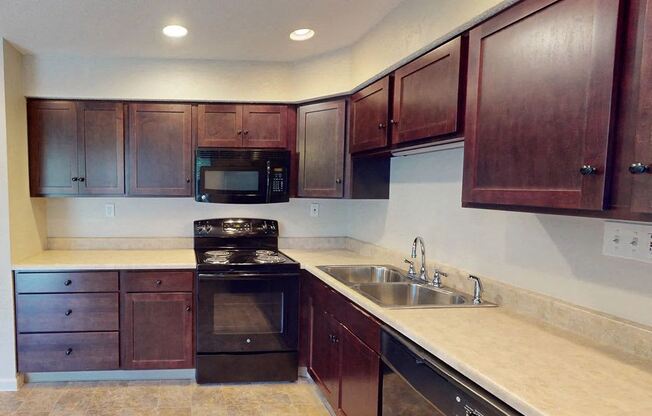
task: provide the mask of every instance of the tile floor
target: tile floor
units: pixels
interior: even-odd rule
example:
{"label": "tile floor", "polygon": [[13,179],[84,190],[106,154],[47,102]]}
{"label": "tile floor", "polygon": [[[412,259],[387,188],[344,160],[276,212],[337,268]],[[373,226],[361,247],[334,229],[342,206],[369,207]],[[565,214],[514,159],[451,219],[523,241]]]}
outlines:
{"label": "tile floor", "polygon": [[232,384],[213,386],[201,386],[189,381],[145,381],[111,382],[28,383],[17,392],[0,392],[0,415],[23,416],[154,416],[202,416],[206,415],[251,416],[259,415],[272,416],[281,415],[328,416],[329,414],[319,398],[316,387],[312,382],[306,379],[301,379],[295,383],[278,383]]}

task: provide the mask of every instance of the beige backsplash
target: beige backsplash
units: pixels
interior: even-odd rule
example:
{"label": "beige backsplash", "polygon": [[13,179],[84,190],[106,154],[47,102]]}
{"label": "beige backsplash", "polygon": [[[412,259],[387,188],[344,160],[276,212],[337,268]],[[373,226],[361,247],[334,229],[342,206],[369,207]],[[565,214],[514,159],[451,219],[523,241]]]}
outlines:
{"label": "beige backsplash", "polygon": [[[542,322],[556,329],[570,332],[600,346],[626,353],[645,360],[652,360],[652,328],[578,306],[547,296],[500,282],[489,277],[479,275],[484,286],[483,299],[499,305],[516,314]],[[164,249],[175,249],[192,248],[192,238],[48,238],[48,249],[53,250]],[[356,252],[364,256],[383,259],[383,263],[397,266],[405,269],[403,260],[408,253],[399,252],[348,237],[280,237],[279,242],[280,249],[306,249],[323,250],[344,249]],[[430,261],[427,266],[430,273],[436,268],[449,275],[443,278],[443,285],[471,294],[473,287],[472,283],[468,278],[469,272],[445,264]]]}

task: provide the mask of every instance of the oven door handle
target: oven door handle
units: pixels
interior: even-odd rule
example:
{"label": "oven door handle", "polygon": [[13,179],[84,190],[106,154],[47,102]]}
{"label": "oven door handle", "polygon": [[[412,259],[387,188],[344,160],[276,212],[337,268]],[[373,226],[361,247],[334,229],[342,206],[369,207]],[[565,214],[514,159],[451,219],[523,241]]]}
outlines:
{"label": "oven door handle", "polygon": [[200,281],[215,281],[216,279],[223,280],[236,280],[246,278],[287,278],[298,277],[299,275],[295,273],[272,273],[268,274],[252,273],[213,273],[209,274],[199,274],[198,277]]}

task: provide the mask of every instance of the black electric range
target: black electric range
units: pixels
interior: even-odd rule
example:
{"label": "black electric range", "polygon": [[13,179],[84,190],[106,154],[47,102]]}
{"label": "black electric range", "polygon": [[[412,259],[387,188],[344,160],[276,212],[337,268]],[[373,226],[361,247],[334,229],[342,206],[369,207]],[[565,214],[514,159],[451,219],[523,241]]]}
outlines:
{"label": "black electric range", "polygon": [[229,218],[194,221],[194,244],[197,261],[196,286],[197,290],[196,325],[196,382],[201,383],[273,381],[292,381],[297,379],[298,305],[300,264],[278,251],[278,221],[261,219]]}

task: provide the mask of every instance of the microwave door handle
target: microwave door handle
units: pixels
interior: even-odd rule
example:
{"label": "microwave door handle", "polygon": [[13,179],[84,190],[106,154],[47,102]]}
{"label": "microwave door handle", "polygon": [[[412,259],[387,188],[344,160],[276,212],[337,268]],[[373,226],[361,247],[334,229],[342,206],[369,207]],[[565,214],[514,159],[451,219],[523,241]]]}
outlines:
{"label": "microwave door handle", "polygon": [[267,175],[266,176],[266,203],[270,203],[271,201],[271,162],[268,160],[266,164],[266,171]]}

